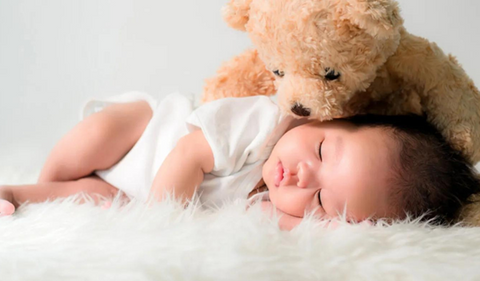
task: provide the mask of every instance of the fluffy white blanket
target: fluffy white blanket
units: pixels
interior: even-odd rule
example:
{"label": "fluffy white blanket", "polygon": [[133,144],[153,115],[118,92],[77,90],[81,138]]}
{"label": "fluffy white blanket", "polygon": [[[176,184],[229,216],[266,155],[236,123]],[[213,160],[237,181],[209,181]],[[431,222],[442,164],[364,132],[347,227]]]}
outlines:
{"label": "fluffy white blanket", "polygon": [[[276,221],[263,216],[258,205],[246,210],[243,204],[234,204],[217,211],[204,211],[193,205],[186,209],[171,201],[157,204],[149,208],[136,202],[120,208],[116,203],[108,211],[89,203],[78,205],[72,197],[65,200],[22,206],[14,216],[0,218],[0,280],[450,280],[480,280],[480,228],[440,228],[414,222],[400,222],[390,226],[384,225],[371,226],[341,224],[337,229],[329,229],[310,219],[306,220],[291,232],[280,231],[276,225]],[[17,171],[3,171],[0,175],[0,183],[34,182],[36,173],[22,174]]]}

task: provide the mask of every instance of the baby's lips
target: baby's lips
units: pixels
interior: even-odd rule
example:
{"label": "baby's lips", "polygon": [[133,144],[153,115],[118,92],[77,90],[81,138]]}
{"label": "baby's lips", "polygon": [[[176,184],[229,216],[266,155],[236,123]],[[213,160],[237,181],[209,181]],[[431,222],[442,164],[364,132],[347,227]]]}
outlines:
{"label": "baby's lips", "polygon": [[276,166],[274,182],[277,187],[279,186],[284,177],[284,171],[283,166],[280,161]]}

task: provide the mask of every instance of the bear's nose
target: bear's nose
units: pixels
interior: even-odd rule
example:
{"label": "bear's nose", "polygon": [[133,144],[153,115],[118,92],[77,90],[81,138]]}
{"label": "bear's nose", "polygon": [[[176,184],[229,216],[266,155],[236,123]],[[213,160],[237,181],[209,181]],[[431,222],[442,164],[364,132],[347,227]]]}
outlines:
{"label": "bear's nose", "polygon": [[291,111],[295,114],[302,117],[306,117],[310,116],[311,110],[307,108],[303,107],[304,106],[296,102],[296,104],[292,106]]}

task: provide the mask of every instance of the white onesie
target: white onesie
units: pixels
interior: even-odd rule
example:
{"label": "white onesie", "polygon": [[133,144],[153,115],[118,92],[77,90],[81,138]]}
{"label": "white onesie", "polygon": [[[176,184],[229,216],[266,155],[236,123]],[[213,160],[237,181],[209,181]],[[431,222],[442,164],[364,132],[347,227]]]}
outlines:
{"label": "white onesie", "polygon": [[213,152],[214,162],[213,172],[205,175],[204,180],[197,190],[201,204],[206,207],[220,206],[226,202],[239,198],[246,199],[249,193],[262,178],[262,166],[271,153],[273,147],[292,122],[293,118],[281,116],[277,105],[269,97],[259,96],[240,98],[225,98],[202,105],[194,109],[193,98],[178,94],[171,94],[158,102],[146,93],[132,92],[102,100],[96,99],[88,101],[83,108],[82,118],[99,111],[110,104],[146,100],[153,110],[153,116],[137,143],[118,163],[106,170],[96,171],[98,176],[124,192],[129,196],[143,201],[147,200],[153,180],[162,163],[181,137],[193,131],[201,129]]}

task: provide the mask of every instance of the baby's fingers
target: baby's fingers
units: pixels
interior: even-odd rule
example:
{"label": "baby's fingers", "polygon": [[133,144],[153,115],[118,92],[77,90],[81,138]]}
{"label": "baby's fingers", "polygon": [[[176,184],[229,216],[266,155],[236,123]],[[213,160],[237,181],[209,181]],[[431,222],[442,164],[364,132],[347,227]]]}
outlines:
{"label": "baby's fingers", "polygon": [[102,209],[106,210],[110,208],[112,206],[112,202],[108,200],[109,201],[105,201],[101,207]]}
{"label": "baby's fingers", "polygon": [[0,199],[0,217],[3,216],[8,216],[12,215],[15,211],[15,209],[14,205],[10,202],[6,200],[2,199]]}

